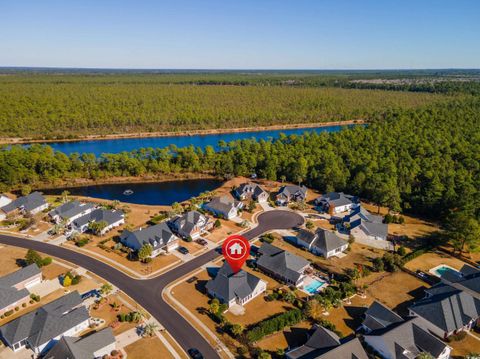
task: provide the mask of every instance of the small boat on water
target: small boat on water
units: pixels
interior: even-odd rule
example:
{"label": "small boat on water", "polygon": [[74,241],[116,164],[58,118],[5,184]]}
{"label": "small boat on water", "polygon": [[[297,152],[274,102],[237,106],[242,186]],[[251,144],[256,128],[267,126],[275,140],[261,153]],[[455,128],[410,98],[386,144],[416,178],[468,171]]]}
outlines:
{"label": "small boat on water", "polygon": [[127,196],[128,196],[134,193],[133,190],[129,189],[126,190],[122,193]]}

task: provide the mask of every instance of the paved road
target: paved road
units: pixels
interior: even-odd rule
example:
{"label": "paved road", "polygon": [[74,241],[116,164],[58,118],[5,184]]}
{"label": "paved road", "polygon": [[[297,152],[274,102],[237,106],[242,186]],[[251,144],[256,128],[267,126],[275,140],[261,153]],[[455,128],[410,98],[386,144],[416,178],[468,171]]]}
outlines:
{"label": "paved road", "polygon": [[[147,280],[136,280],[100,261],[75,251],[45,243],[1,234],[0,243],[8,245],[31,249],[56,257],[63,259],[85,268],[115,285],[135,300],[158,320],[178,342],[185,350],[194,347],[199,349],[206,358],[215,358],[219,356],[209,344],[186,319],[164,301],[162,294],[163,289],[169,284],[220,256],[215,250],[211,250],[196,258],[157,277]],[[281,210],[275,210],[262,213],[258,218],[259,225],[253,229],[243,234],[248,239],[252,239],[263,233],[275,229],[286,229],[301,225],[304,221],[301,216],[293,212]]]}

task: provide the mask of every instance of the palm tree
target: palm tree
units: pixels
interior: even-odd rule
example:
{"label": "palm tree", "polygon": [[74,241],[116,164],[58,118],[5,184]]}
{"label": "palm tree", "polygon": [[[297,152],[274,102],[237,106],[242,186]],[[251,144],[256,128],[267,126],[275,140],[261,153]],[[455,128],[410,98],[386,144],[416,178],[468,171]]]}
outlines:
{"label": "palm tree", "polygon": [[143,318],[143,314],[142,313],[138,311],[133,311],[135,312],[131,312],[131,320],[136,323],[140,322],[142,319]]}
{"label": "palm tree", "polygon": [[145,325],[144,328],[143,332],[144,336],[148,336],[150,337],[154,336],[156,331],[158,330],[158,326],[157,324],[152,322]]}
{"label": "palm tree", "polygon": [[109,283],[104,283],[100,289],[100,293],[107,296],[113,290],[113,286]]}
{"label": "palm tree", "polygon": [[71,193],[67,190],[64,190],[64,192],[63,190],[61,194],[62,198],[62,202],[65,203],[68,201],[68,197],[70,194]]}
{"label": "palm tree", "polygon": [[416,358],[417,359],[434,359],[434,357],[430,354],[426,352],[423,352],[419,354]]}

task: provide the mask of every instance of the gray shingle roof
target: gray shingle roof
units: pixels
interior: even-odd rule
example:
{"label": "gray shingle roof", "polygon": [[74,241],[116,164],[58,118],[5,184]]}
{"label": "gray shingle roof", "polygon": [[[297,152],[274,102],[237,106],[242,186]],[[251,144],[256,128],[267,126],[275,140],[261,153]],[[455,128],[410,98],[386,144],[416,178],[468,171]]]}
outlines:
{"label": "gray shingle roof", "polygon": [[166,222],[161,222],[161,223],[141,229],[133,231],[124,230],[120,237],[122,243],[131,248],[135,250],[139,250],[144,244],[150,244],[154,250],[163,248],[164,247],[173,241],[177,239],[177,238],[173,233],[168,226]]}
{"label": "gray shingle roof", "polygon": [[87,210],[92,209],[96,206],[92,203],[82,203],[76,200],[74,200],[63,204],[59,206],[48,213],[52,216],[59,215],[62,219],[69,219]]}
{"label": "gray shingle roof", "polygon": [[191,234],[193,230],[198,223],[202,218],[205,219],[205,216],[201,213],[197,211],[189,211],[179,216],[172,221],[172,224],[180,231],[184,233]]}
{"label": "gray shingle roof", "polygon": [[480,317],[480,301],[463,291],[457,290],[448,290],[445,284],[437,286],[434,290],[435,295],[417,302],[409,308],[413,312],[446,332],[451,332],[461,328],[468,324],[472,319],[475,320]]}
{"label": "gray shingle roof", "polygon": [[368,359],[367,355],[360,342],[357,338],[347,341],[342,342],[336,334],[325,328],[320,326],[315,326],[312,330],[313,332],[305,344],[287,353],[287,357],[294,359]]}
{"label": "gray shingle roof", "polygon": [[244,299],[254,291],[261,279],[249,273],[242,270],[235,274],[233,272],[230,266],[225,262],[219,270],[215,278],[209,281],[206,285],[207,290],[220,296],[226,300],[229,301],[235,298]]}
{"label": "gray shingle roof", "polygon": [[28,297],[30,293],[27,289],[23,289],[17,290],[14,286],[32,277],[41,273],[37,265],[33,264],[0,278],[0,310],[24,298]]}
{"label": "gray shingle roof", "polygon": [[318,228],[315,233],[304,229],[300,229],[297,236],[301,240],[305,242],[314,247],[316,247],[324,253],[326,253],[339,248],[349,243],[343,239],[339,237],[334,233],[321,228]]}
{"label": "gray shingle roof", "polygon": [[222,196],[220,197],[215,197],[206,205],[207,209],[209,208],[222,213],[229,213],[232,208],[236,208],[239,204],[239,202],[229,198],[228,196]]}
{"label": "gray shingle roof", "polygon": [[464,265],[461,269],[459,273],[452,271],[445,271],[441,277],[442,281],[459,290],[465,291],[472,296],[480,300],[480,270],[477,269],[468,265]]}
{"label": "gray shingle roof", "polygon": [[82,338],[72,337],[62,337],[47,353],[44,357],[44,359],[90,359],[94,358],[94,353],[103,348],[104,348],[116,342],[111,328],[108,327],[99,331]]}
{"label": "gray shingle roof", "polygon": [[365,209],[360,205],[352,210],[350,214],[344,217],[343,222],[346,222],[350,224],[350,229],[355,229],[353,228],[359,227],[368,235],[379,237],[386,238],[388,234],[388,225],[383,223],[383,219],[382,216],[374,215],[371,214]]}
{"label": "gray shingle roof", "polygon": [[295,282],[298,280],[303,273],[304,268],[309,265],[308,261],[302,257],[296,255],[287,251],[283,250],[268,243],[263,243],[259,250],[260,257],[257,261],[257,264],[260,268],[264,268],[271,272]]}
{"label": "gray shingle roof", "polygon": [[30,211],[35,209],[45,204],[46,204],[45,198],[43,196],[40,192],[33,192],[26,196],[20,197],[0,209],[2,209],[6,214],[22,207],[26,211]]}
{"label": "gray shingle roof", "polygon": [[68,294],[16,319],[0,327],[0,333],[11,345],[27,338],[29,342],[36,347],[44,344],[48,342],[53,338],[64,333],[75,326],[80,324],[89,319],[89,315],[85,306],[81,306],[82,300],[77,290]]}
{"label": "gray shingle roof", "polygon": [[376,330],[380,329],[385,328],[393,324],[405,321],[397,314],[379,302],[378,301],[374,301],[365,313],[365,319],[362,324],[372,330]]}
{"label": "gray shingle roof", "polygon": [[[413,358],[422,352],[428,352],[437,358],[447,345],[428,331],[426,324],[422,318],[415,317],[408,319],[402,323],[396,323],[384,329],[372,332],[371,334],[365,336],[366,339],[370,337],[381,337],[384,343],[386,348],[390,353],[392,358],[398,359],[403,358]],[[402,353],[405,351],[411,352],[411,356],[405,357]]]}
{"label": "gray shingle roof", "polygon": [[279,195],[285,196],[286,198],[290,199],[293,197],[298,197],[304,199],[306,198],[307,189],[305,186],[287,185],[282,187],[281,187],[279,191]]}
{"label": "gray shingle roof", "polygon": [[122,220],[124,216],[123,212],[118,210],[107,210],[99,208],[77,219],[73,222],[75,226],[80,227],[91,222],[98,222],[105,221],[109,225],[113,224]]}
{"label": "gray shingle roof", "polygon": [[314,201],[318,203],[323,200],[329,203],[335,207],[338,207],[352,204],[353,203],[350,196],[346,196],[343,192],[330,192],[326,194],[319,197]]}
{"label": "gray shingle roof", "polygon": [[263,193],[267,193],[266,192],[260,185],[254,183],[246,182],[247,183],[242,183],[235,191],[235,193],[238,197],[247,196],[247,197],[251,195],[254,198],[256,198]]}

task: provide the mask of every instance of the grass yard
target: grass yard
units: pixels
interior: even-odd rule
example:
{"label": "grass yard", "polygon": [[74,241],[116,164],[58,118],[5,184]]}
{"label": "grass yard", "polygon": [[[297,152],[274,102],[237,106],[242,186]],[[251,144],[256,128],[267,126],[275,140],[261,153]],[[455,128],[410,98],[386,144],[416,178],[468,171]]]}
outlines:
{"label": "grass yard", "polygon": [[[122,313],[126,314],[132,311],[122,303],[116,294],[112,294],[107,297],[107,301],[103,303],[96,309],[92,306],[90,309],[90,313],[91,317],[100,318],[104,319],[106,323],[105,326],[108,326],[117,321],[117,315]],[[126,322],[120,323],[119,321],[118,325],[113,328],[114,334],[117,335],[134,327],[139,324]],[[121,306],[117,312],[112,306],[113,303],[117,303]]]}
{"label": "grass yard", "polygon": [[[93,238],[92,242],[81,248],[78,247],[71,242],[66,242],[63,244],[73,250],[82,251],[82,249],[86,249],[95,253],[100,256],[104,256],[109,258],[115,262],[126,266],[142,275],[154,272],[172,264],[181,262],[179,258],[171,254],[160,255],[155,258],[148,265],[139,261],[131,261],[126,258],[126,254],[121,251],[119,255],[116,251],[111,250],[111,251],[104,250],[97,246],[99,239]],[[109,247],[113,246],[114,242],[110,240],[104,244]],[[106,263],[112,266],[116,266],[110,261]],[[118,267],[119,270],[123,271],[122,267]],[[87,253],[87,255],[92,255],[91,253]]]}
{"label": "grass yard", "polygon": [[406,263],[405,267],[413,271],[420,270],[426,272],[435,267],[442,264],[445,264],[454,268],[458,270],[462,268],[466,263],[456,258],[444,253],[440,252],[436,253],[430,252],[422,255]]}
{"label": "grass yard", "polygon": [[149,338],[143,338],[125,347],[124,349],[126,352],[129,359],[163,358],[174,358],[157,336]]}
{"label": "grass yard", "polygon": [[404,272],[399,272],[391,273],[386,272],[382,273],[374,273],[370,276],[358,281],[359,285],[365,284],[369,285],[366,291],[367,296],[377,300],[402,315],[408,314],[407,307],[412,304],[413,301],[423,298],[424,294],[424,289],[429,287],[426,283],[411,275]]}
{"label": "grass yard", "polygon": [[300,345],[304,343],[306,339],[307,331],[311,328],[312,324],[308,321],[303,321],[290,328],[286,328],[284,331],[280,331],[269,336],[264,338],[257,342],[257,346],[262,349],[271,352],[275,352],[279,349],[285,349],[290,346],[291,347],[295,347]]}
{"label": "grass yard", "polygon": [[463,340],[456,342],[451,342],[447,344],[452,347],[452,358],[457,359],[464,358],[468,354],[473,352],[476,353],[480,353],[480,339],[478,336],[474,337],[468,334]]}
{"label": "grass yard", "polygon": [[212,231],[204,238],[206,238],[216,243],[222,241],[228,237],[229,235],[234,234],[241,231],[243,229],[240,227],[234,222],[226,220],[220,219],[221,225],[221,227],[210,230]]}

